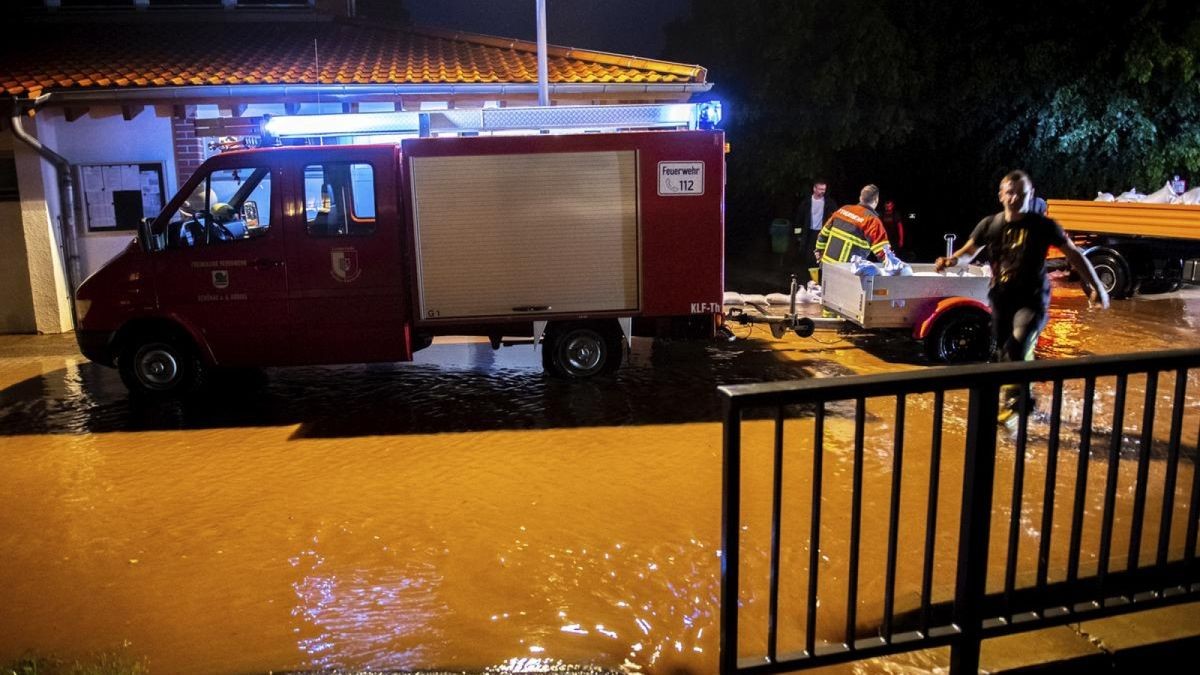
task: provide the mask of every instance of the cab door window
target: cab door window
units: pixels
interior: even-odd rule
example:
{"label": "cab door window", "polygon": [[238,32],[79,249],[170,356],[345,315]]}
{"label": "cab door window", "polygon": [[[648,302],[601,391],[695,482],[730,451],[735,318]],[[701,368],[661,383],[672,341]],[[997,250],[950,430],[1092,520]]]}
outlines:
{"label": "cab door window", "polygon": [[264,236],[271,226],[271,172],[270,167],[249,167],[215,170],[207,175],[197,186],[172,217],[167,230],[167,247],[172,248],[185,248],[213,245],[222,245]]}
{"label": "cab door window", "polygon": [[376,230],[376,201],[374,171],[369,163],[330,162],[305,166],[304,175],[304,198],[307,232],[312,237],[336,237],[370,235]]}

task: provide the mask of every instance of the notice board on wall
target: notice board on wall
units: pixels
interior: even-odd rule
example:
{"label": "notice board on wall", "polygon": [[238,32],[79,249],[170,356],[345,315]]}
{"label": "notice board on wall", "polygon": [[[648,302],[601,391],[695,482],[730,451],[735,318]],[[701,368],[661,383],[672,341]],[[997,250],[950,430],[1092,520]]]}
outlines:
{"label": "notice board on wall", "polygon": [[95,164],[77,166],[79,191],[83,194],[82,207],[88,233],[136,230],[142,218],[154,218],[162,209],[165,196],[163,190],[164,184],[163,162],[143,163]]}

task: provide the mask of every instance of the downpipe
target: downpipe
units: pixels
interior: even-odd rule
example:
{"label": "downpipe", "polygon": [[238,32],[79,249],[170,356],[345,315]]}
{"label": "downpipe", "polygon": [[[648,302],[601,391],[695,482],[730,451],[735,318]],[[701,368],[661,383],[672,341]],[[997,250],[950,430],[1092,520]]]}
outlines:
{"label": "downpipe", "polygon": [[58,178],[60,202],[60,212],[58,217],[62,254],[65,259],[64,271],[66,278],[73,329],[78,329],[78,318],[75,303],[75,293],[81,275],[80,262],[77,247],[75,215],[76,209],[75,186],[69,161],[49,148],[38,139],[24,130],[22,122],[22,107],[18,99],[14,98],[12,104],[11,125],[14,136],[30,147],[44,159],[54,165]]}

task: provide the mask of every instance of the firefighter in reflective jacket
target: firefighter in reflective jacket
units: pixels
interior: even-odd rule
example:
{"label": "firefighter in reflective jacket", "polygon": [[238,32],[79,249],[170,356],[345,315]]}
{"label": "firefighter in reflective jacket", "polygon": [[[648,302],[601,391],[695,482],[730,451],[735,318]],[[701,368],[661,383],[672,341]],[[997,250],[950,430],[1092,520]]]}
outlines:
{"label": "firefighter in reflective jacket", "polygon": [[883,250],[891,247],[885,229],[875,210],[879,201],[879,188],[872,184],[861,188],[859,205],[841,207],[831,216],[822,227],[817,240],[815,258],[818,262],[846,262],[856,255],[865,259],[873,256],[882,262],[884,255]]}

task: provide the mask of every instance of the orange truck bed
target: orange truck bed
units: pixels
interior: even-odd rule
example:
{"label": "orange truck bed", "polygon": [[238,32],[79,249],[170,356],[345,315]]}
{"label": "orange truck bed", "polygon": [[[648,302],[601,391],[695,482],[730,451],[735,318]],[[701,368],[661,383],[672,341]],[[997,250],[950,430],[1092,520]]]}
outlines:
{"label": "orange truck bed", "polygon": [[1104,234],[1171,239],[1200,240],[1200,205],[1154,204],[1106,202],[1050,199],[1047,203],[1048,207],[1047,215],[1057,221],[1069,234]]}

